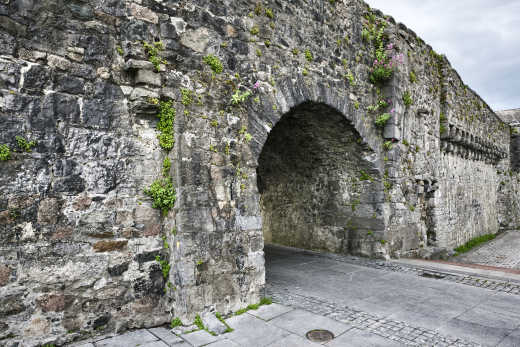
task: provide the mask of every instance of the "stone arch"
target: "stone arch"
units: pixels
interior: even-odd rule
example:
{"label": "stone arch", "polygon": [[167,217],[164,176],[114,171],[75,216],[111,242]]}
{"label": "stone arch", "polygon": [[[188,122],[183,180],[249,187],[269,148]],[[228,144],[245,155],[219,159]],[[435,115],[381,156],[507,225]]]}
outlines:
{"label": "stone arch", "polygon": [[286,111],[267,135],[258,155],[257,177],[260,211],[262,218],[262,230],[265,242],[314,250],[365,255],[375,255],[383,243],[385,230],[384,215],[384,192],[377,155],[366,143],[350,119],[335,108],[323,102],[304,101]]}

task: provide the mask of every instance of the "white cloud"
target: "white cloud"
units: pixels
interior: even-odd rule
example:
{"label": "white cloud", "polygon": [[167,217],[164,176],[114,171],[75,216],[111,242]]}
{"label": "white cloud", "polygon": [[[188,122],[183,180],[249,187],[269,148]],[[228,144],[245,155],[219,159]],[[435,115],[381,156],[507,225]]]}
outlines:
{"label": "white cloud", "polygon": [[473,89],[494,109],[503,109],[520,108],[520,1],[514,0],[365,0],[372,8],[377,8],[401,22],[414,31],[438,52],[446,55],[454,68],[458,71],[465,83]]}

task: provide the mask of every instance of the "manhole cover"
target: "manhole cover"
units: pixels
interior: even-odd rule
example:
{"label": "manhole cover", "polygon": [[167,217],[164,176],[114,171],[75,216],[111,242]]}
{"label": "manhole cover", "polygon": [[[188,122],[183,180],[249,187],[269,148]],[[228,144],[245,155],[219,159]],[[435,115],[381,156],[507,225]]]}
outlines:
{"label": "manhole cover", "polygon": [[306,337],[311,341],[316,342],[326,342],[330,341],[334,338],[334,334],[331,332],[326,330],[318,329],[316,330],[312,330],[306,333]]}

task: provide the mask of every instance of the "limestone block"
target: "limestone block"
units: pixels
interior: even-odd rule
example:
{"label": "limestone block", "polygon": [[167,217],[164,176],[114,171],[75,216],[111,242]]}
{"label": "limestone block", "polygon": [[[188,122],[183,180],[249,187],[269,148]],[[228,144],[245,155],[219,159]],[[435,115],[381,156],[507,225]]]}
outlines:
{"label": "limestone block", "polygon": [[158,24],[158,15],[150,9],[136,4],[131,2],[129,6],[131,15],[141,20],[147,21],[154,24]]}
{"label": "limestone block", "polygon": [[148,70],[138,70],[136,76],[136,83],[140,83],[147,84],[159,87],[161,86],[161,75],[152,71]]}
{"label": "limestone block", "polygon": [[204,27],[200,27],[195,30],[188,31],[184,33],[181,37],[181,44],[199,53],[204,53],[210,41],[210,33],[208,29]]}
{"label": "limestone block", "polygon": [[200,316],[205,327],[210,331],[218,334],[222,334],[226,331],[227,327],[219,320],[218,320],[213,312],[207,312]]}

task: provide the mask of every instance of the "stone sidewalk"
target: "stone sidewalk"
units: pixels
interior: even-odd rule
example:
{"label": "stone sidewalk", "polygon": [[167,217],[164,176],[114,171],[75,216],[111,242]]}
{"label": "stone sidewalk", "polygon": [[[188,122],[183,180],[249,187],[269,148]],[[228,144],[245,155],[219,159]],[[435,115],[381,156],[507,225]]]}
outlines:
{"label": "stone sidewalk", "polygon": [[113,337],[105,338],[101,337],[88,342],[84,341],[71,346],[78,347],[161,347],[171,346],[178,347],[199,346],[222,347],[236,347],[241,346],[254,347],[258,346],[291,347],[321,346],[321,344],[312,342],[306,339],[306,332],[317,329],[325,329],[333,333],[336,338],[323,345],[328,346],[400,346],[397,342],[389,340],[375,334],[357,329],[353,325],[342,323],[333,319],[303,310],[274,303],[262,306],[257,310],[251,310],[241,315],[231,317],[225,321],[235,330],[225,334],[214,336],[203,330],[185,334],[175,335],[170,328],[162,327],[137,330]]}
{"label": "stone sidewalk", "polygon": [[497,267],[501,267],[515,269],[520,269],[520,231],[510,231],[499,235],[494,239],[466,253],[450,259],[455,262],[478,264]]}

